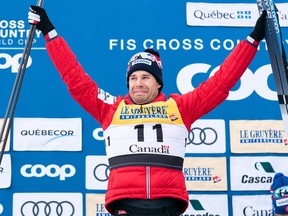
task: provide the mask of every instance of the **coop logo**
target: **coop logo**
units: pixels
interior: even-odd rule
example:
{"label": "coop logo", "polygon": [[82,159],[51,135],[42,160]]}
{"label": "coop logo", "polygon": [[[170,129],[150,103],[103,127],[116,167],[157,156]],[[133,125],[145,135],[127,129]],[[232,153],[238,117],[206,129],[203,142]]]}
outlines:
{"label": "coop logo", "polygon": [[[0,53],[0,69],[10,69],[12,73],[17,73],[19,68],[20,62],[21,64],[22,53],[16,54],[12,56],[6,53]],[[29,56],[26,67],[27,69],[32,63],[32,58]]]}
{"label": "coop logo", "polygon": [[105,140],[103,133],[103,129],[101,128],[97,128],[93,130],[92,135],[94,138],[95,139],[101,141]]}
{"label": "coop logo", "polygon": [[[253,176],[246,174],[242,176],[241,182],[245,184],[262,183],[272,183],[273,179],[273,177],[272,176],[268,176],[262,175]],[[256,162],[254,165],[255,169],[260,172],[257,173],[275,173],[275,172],[270,162]]]}
{"label": "coop logo", "polygon": [[22,175],[23,176],[28,178],[33,177],[40,178],[46,176],[50,177],[51,178],[59,178],[59,180],[63,181],[67,178],[71,177],[75,175],[76,171],[75,167],[69,164],[68,164],[61,166],[61,167],[55,164],[50,164],[52,165],[45,166],[41,164],[36,164],[34,165],[30,164],[26,164],[21,167],[20,172]]}
{"label": "coop logo", "polygon": [[[240,80],[240,87],[235,90],[231,89],[227,99],[232,101],[241,100],[247,98],[254,92],[264,99],[273,101],[277,101],[277,93],[269,87],[268,82],[270,75],[272,76],[272,72],[271,65],[264,65],[256,70],[254,74],[249,68],[248,68],[242,76]],[[183,94],[193,90],[197,87],[193,81],[195,76],[203,74],[208,74],[204,81],[210,77],[218,70],[220,66],[219,66],[211,70],[211,65],[203,63],[194,63],[196,64],[191,64],[184,67],[180,70],[177,76],[177,80],[176,80],[179,91]]]}

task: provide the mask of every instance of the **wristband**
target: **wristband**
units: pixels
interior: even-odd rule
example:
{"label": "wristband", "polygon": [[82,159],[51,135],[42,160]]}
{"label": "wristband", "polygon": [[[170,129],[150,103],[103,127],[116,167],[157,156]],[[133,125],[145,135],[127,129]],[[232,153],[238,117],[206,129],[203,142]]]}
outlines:
{"label": "wristband", "polygon": [[46,41],[50,40],[56,37],[57,35],[58,37],[57,31],[55,29],[51,30],[50,32],[47,32],[49,33],[45,35],[44,38]]}
{"label": "wristband", "polygon": [[247,36],[247,41],[256,47],[259,45],[259,42],[257,41],[253,38],[251,36]]}

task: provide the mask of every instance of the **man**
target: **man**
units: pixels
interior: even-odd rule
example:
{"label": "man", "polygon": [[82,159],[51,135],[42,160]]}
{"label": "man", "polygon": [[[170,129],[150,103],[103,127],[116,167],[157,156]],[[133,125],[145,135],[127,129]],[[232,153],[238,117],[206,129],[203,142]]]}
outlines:
{"label": "man", "polygon": [[276,173],[273,179],[273,182],[270,188],[270,190],[272,194],[271,198],[272,200],[273,212],[275,216],[288,216],[288,177],[283,175],[283,173]]}
{"label": "man", "polygon": [[110,172],[107,191],[105,199],[105,207],[111,214],[118,215],[140,216],[144,215],[155,216],[176,216],[182,214],[187,208],[189,200],[182,171],[185,151],[185,141],[192,123],[212,110],[226,99],[230,90],[236,83],[247,68],[257,52],[257,47],[265,35],[265,23],[266,11],[259,17],[253,30],[246,40],[241,41],[215,74],[193,91],[183,95],[173,94],[167,99],[161,91],[163,87],[162,64],[159,53],[153,49],[148,49],[134,55],[129,61],[126,75],[129,92],[126,96],[115,97],[103,90],[87,75],[62,37],[58,36],[56,31],[45,10],[36,6],[31,6],[28,16],[29,23],[36,25],[37,29],[41,30],[46,41],[46,46],[49,56],[59,72],[63,80],[67,85],[70,93],[75,100],[102,125],[106,144],[106,150],[110,168]]}

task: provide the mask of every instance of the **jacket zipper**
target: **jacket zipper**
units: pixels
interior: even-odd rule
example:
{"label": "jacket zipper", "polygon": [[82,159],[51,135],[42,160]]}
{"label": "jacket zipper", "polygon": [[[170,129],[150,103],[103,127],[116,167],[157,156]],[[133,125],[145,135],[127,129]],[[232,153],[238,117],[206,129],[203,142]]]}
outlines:
{"label": "jacket zipper", "polygon": [[147,199],[150,199],[150,166],[147,166],[146,169],[146,193]]}

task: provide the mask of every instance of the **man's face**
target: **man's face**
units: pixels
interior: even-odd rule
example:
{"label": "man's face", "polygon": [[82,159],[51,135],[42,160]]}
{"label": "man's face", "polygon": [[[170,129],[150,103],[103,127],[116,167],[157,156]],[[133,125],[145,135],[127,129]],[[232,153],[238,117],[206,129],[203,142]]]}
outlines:
{"label": "man's face", "polygon": [[142,70],[139,70],[132,73],[129,78],[129,92],[131,97],[135,103],[140,105],[149,103],[151,102],[157,97],[159,89],[161,86],[157,81],[154,76],[147,72]]}

